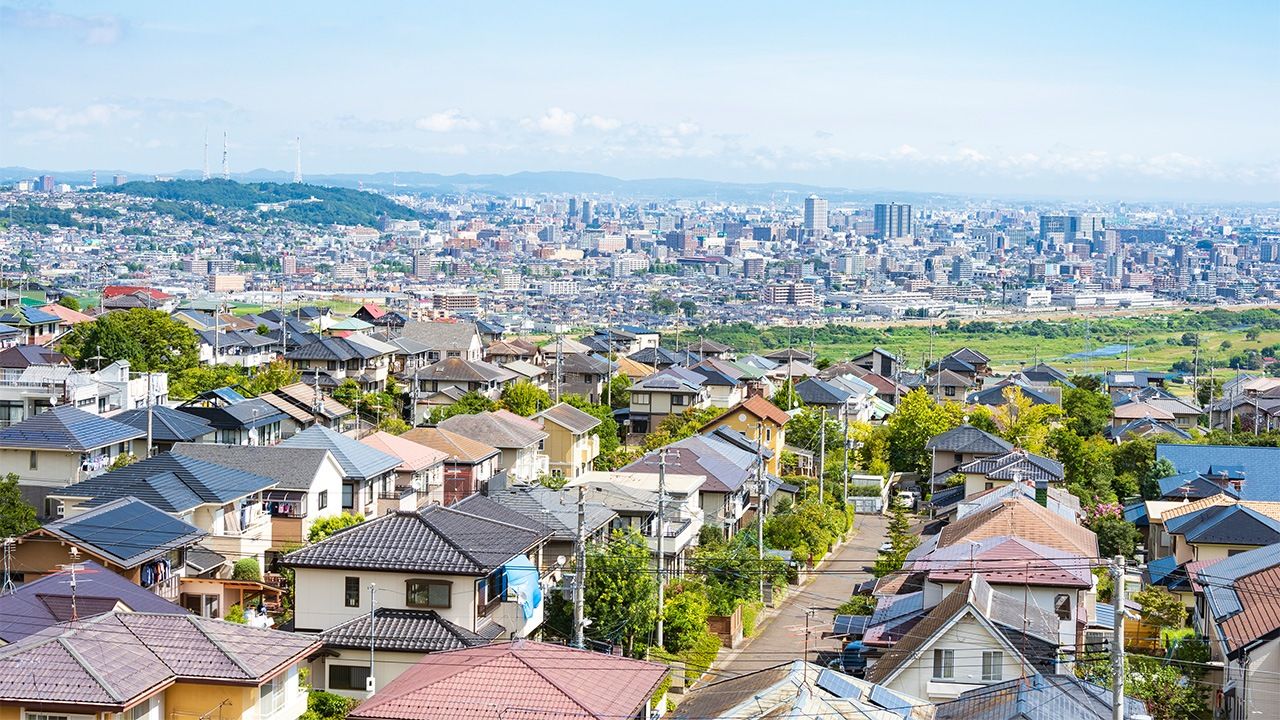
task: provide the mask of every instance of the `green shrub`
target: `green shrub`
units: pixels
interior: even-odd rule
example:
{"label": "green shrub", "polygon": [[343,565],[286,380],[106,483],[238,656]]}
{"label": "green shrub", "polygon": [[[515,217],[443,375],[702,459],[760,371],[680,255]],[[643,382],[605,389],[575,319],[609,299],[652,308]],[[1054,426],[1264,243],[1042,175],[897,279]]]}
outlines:
{"label": "green shrub", "polygon": [[836,614],[859,615],[869,615],[873,613],[877,604],[876,598],[865,595],[855,595],[836,608]]}
{"label": "green shrub", "polygon": [[364,516],[347,513],[340,513],[335,515],[323,516],[315,520],[309,529],[307,539],[309,543],[317,543],[342,530],[364,521]]}
{"label": "green shrub", "polygon": [[260,582],[262,578],[261,568],[256,558],[243,558],[233,563],[232,576],[233,579],[238,580]]}
{"label": "green shrub", "polygon": [[664,644],[667,651],[679,653],[695,646],[700,636],[707,631],[707,619],[710,613],[710,605],[705,586],[694,580],[683,580],[673,584],[667,591],[675,593],[667,596],[664,611]]}
{"label": "green shrub", "polygon": [[754,636],[757,628],[757,623],[760,613],[763,608],[763,603],[759,601],[744,602],[741,603],[742,611],[742,623],[744,635],[748,637]]}
{"label": "green shrub", "polygon": [[246,620],[243,610],[239,604],[234,604],[228,608],[228,610],[223,619],[229,622],[241,624],[245,624]]}

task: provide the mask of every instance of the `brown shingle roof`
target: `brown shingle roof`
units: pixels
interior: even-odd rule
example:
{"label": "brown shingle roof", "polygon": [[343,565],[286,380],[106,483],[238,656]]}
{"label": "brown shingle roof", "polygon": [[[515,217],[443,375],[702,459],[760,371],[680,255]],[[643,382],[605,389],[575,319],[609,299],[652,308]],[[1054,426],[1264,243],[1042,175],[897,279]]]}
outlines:
{"label": "brown shingle roof", "polygon": [[[1241,606],[1241,611],[1218,623],[1230,651],[1252,643],[1256,639],[1280,631],[1280,600],[1276,596],[1277,588],[1280,588],[1280,566],[1276,566],[1235,581],[1235,590]],[[1204,572],[1212,577],[1213,567],[1209,566]]]}
{"label": "brown shingle roof", "polygon": [[479,441],[458,434],[442,428],[430,428],[420,427],[412,429],[398,437],[447,453],[450,462],[476,463],[498,453],[498,449]]}
{"label": "brown shingle roof", "polygon": [[946,547],[967,539],[978,540],[1000,536],[1015,536],[1058,550],[1081,554],[1087,557],[1098,557],[1097,537],[1093,532],[1024,497],[1016,496],[1002,500],[1000,505],[985,511],[973,513],[946,526],[939,536],[938,547]]}
{"label": "brown shingle roof", "polygon": [[586,433],[599,425],[601,421],[597,418],[571,405],[562,402],[543,411],[534,417],[557,424],[575,434]]}
{"label": "brown shingle roof", "polygon": [[903,638],[890,648],[866,671],[865,680],[877,684],[884,681],[954,617],[968,605],[974,580],[970,578],[961,584],[928,612]]}

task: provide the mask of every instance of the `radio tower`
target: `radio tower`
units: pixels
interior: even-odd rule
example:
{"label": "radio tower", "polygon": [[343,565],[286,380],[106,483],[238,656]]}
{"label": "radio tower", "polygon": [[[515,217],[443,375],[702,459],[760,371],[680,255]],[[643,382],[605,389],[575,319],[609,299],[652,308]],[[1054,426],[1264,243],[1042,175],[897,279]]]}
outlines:
{"label": "radio tower", "polygon": [[230,175],[227,140],[227,132],[224,130],[224,137],[222,161],[222,172],[224,180],[230,180]]}
{"label": "radio tower", "polygon": [[299,135],[296,139],[296,162],[293,183],[302,183],[303,179],[301,157],[301,141]]}
{"label": "radio tower", "polygon": [[210,174],[208,150],[208,138],[207,127],[204,133],[203,160],[203,170],[202,179],[206,181],[210,179]]}

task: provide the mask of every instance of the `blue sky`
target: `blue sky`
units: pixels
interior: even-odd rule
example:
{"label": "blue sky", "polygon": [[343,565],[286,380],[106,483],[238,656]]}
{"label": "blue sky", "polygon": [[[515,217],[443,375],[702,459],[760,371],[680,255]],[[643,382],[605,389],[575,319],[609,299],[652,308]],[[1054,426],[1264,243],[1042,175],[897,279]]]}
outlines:
{"label": "blue sky", "polygon": [[307,172],[582,170],[627,177],[686,177],[750,181],[797,181],[849,187],[1110,198],[1278,199],[1280,191],[1280,2],[993,3],[485,2],[27,2],[0,0],[0,165],[166,172],[199,167],[206,126],[216,173],[223,131],[229,132],[232,171],[293,168],[293,137],[301,135]]}

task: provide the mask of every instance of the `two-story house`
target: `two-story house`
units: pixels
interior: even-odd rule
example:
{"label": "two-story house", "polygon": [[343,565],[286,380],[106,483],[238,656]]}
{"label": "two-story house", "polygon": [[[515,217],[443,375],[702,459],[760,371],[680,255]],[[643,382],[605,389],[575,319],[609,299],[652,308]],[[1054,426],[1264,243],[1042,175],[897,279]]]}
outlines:
{"label": "two-story house", "polygon": [[442,451],[383,431],[379,431],[361,438],[361,442],[385,453],[400,458],[402,462],[396,469],[396,488],[411,487],[417,493],[416,506],[442,504],[444,499],[444,465],[449,456]]}
{"label": "two-story house", "polygon": [[341,498],[336,510],[369,517],[380,515],[391,509],[414,509],[417,505],[416,491],[411,488],[400,490],[395,483],[395,472],[402,462],[400,458],[381,451],[321,425],[314,425],[282,442],[280,447],[319,449],[329,451],[342,469]]}
{"label": "two-story house", "polygon": [[476,323],[449,321],[439,321],[427,322],[414,320],[406,323],[400,328],[399,335],[428,346],[427,360],[434,363],[449,358],[456,358],[469,361],[480,361],[482,356],[483,342]]}
{"label": "two-story house", "polygon": [[553,354],[547,356],[548,374],[551,378],[553,398],[568,394],[575,394],[583,396],[593,403],[603,402],[605,386],[613,375],[616,364],[601,355],[590,353],[562,353],[558,356]]}
{"label": "two-story house", "polygon": [[[758,473],[758,455],[738,445],[712,435],[698,435],[675,442],[651,452],[622,468],[622,472],[656,474],[665,454],[666,472],[704,477],[706,481],[699,487],[699,502],[705,525],[717,528],[726,538],[732,537],[741,527],[751,506],[752,487],[762,475]],[[772,479],[766,473],[762,476],[766,484]]]}
{"label": "two-story house", "polygon": [[[684,573],[703,526],[703,516],[700,491],[706,479],[700,475],[686,475],[669,471],[661,481],[656,471],[593,471],[584,474],[566,484],[565,489],[583,488],[587,498],[605,506],[616,515],[609,529],[636,530],[646,539],[655,567],[659,550],[659,532],[662,538],[661,550],[664,558],[664,570],[672,577],[679,577]],[[665,501],[659,522],[659,489],[665,485]]]}
{"label": "two-story house", "polygon": [[281,440],[282,426],[289,416],[259,398],[247,398],[231,388],[225,387],[201,393],[178,406],[178,410],[203,419],[217,431],[217,442],[225,444],[260,445],[271,445]]}
{"label": "two-story house", "polygon": [[298,382],[278,388],[272,392],[261,395],[260,399],[286,414],[288,418],[282,422],[281,436],[287,438],[316,423],[341,431],[355,420],[354,411],[323,392],[314,385]]}
{"label": "two-story house", "polygon": [[476,392],[496,401],[505,385],[518,381],[520,377],[514,372],[486,362],[455,357],[450,357],[419,369],[407,378],[415,423],[425,422],[434,407],[451,404],[467,392]]}
{"label": "two-story house", "polygon": [[198,416],[161,405],[125,411],[111,415],[109,419],[129,425],[145,432],[150,431],[152,452],[169,450],[177,443],[213,443],[216,439],[217,431],[209,422]]}
{"label": "two-story house", "polygon": [[704,386],[706,378],[701,374],[680,366],[672,366],[632,384],[629,405],[630,433],[640,435],[651,433],[668,415],[681,413],[692,408],[708,407],[710,403],[709,392]]}
{"label": "two-story house", "polygon": [[930,452],[932,470],[931,475],[934,487],[940,487],[953,475],[957,474],[958,468],[978,460],[1004,454],[1013,450],[1013,446],[1006,440],[968,424],[964,424],[928,439],[925,449]]}
{"label": "two-story house", "polygon": [[770,453],[765,466],[767,472],[776,475],[781,475],[781,456],[786,444],[786,425],[791,416],[761,396],[753,396],[741,402],[707,424],[699,431],[705,434],[722,427],[727,427],[756,442],[763,438],[763,443]]}
{"label": "two-story house", "polygon": [[1065,477],[1062,464],[1054,460],[1020,449],[1015,449],[1005,453],[978,459],[955,468],[955,473],[965,478],[965,497],[1021,480],[1047,483],[1051,487],[1063,486]]}
{"label": "two-story house", "polygon": [[501,452],[498,448],[442,428],[416,427],[399,437],[445,453],[443,473],[443,505],[450,505],[470,495],[484,491],[490,480],[498,471],[501,461]]}
{"label": "two-story house", "polygon": [[145,430],[93,414],[69,405],[61,405],[0,430],[0,476],[10,473],[17,473],[24,498],[44,517],[55,517],[59,515],[57,503],[48,501],[46,496],[71,484],[103,473],[121,455],[145,456]]}
{"label": "two-story house", "polygon": [[549,473],[548,458],[543,452],[548,435],[536,421],[516,415],[506,409],[469,415],[458,414],[439,422],[438,428],[493,446],[501,451],[500,467],[517,483],[531,484]]}
{"label": "two-story house", "polygon": [[[400,611],[406,618],[401,626],[388,626],[388,632],[416,635],[426,632],[451,633],[452,626],[488,639],[527,636],[541,625],[544,609],[542,579],[537,571],[540,547],[550,534],[444,507],[431,506],[418,511],[389,513],[347,529],[317,544],[292,552],[280,561],[295,572],[295,625],[299,632],[322,632],[369,614],[370,606]],[[357,651],[337,648],[333,656],[320,659],[322,666],[313,676],[316,686],[339,693],[364,692],[369,665],[367,647]],[[375,659],[374,678],[381,688],[406,668],[400,663],[378,666]]]}
{"label": "two-story house", "polygon": [[4,308],[0,308],[0,325],[18,329],[22,334],[22,344],[42,345],[50,342],[58,336],[61,323],[61,318],[57,315],[36,307],[19,305]]}
{"label": "two-story house", "polygon": [[[546,531],[550,532],[542,548],[541,569],[545,573],[554,570],[559,558],[573,558],[578,538],[578,490],[569,486],[556,490],[542,486],[505,485],[505,475],[499,474],[492,481],[487,495],[473,495],[452,505],[452,509],[523,527],[539,532]],[[594,493],[585,493],[583,501],[583,531],[589,543],[607,540],[617,514]]]}
{"label": "two-story house", "polygon": [[347,379],[355,380],[365,392],[381,391],[385,386],[396,350],[394,346],[368,336],[354,334],[346,337],[329,337],[292,349],[285,354],[286,361],[305,374],[322,373],[326,378],[321,384],[336,385]]}
{"label": "two-story house", "polygon": [[566,403],[559,403],[533,416],[534,420],[540,423],[543,430],[547,435],[542,450],[548,459],[549,472],[554,476],[572,479],[592,469],[593,463],[599,453],[599,437],[593,432],[602,422],[594,416]]}

